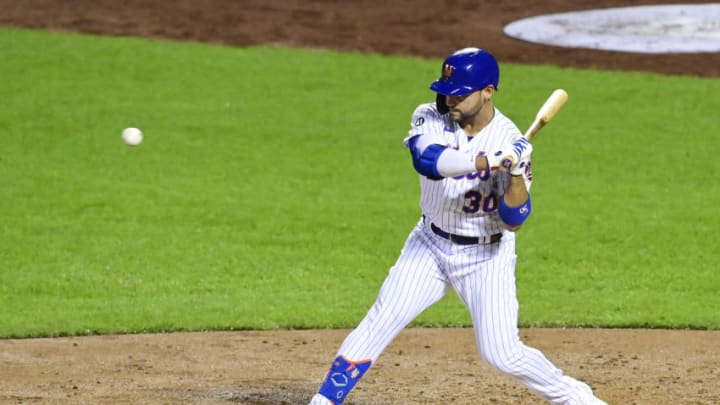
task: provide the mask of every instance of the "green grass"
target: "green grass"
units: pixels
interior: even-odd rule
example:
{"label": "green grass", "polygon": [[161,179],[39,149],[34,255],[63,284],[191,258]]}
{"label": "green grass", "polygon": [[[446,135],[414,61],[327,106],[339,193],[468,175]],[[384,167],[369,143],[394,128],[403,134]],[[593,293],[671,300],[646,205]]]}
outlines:
{"label": "green grass", "polygon": [[720,170],[715,154],[716,111],[720,106],[720,81],[631,73],[585,72],[568,71],[566,88],[572,96],[567,107],[537,140],[534,194],[536,214],[520,237],[521,248],[520,283],[528,287],[521,290],[521,301],[526,302],[522,319],[529,324],[552,325],[585,325],[717,328],[720,324],[720,298],[713,292],[720,284],[720,276],[717,271],[717,208],[720,204],[720,190],[712,184]]}
{"label": "green grass", "polygon": [[[0,337],[182,330],[353,327],[367,311],[419,214],[417,177],[402,144],[414,106],[434,98],[426,87],[437,74],[439,61],[263,47],[235,48],[120,38],[106,38],[4,29],[0,31],[0,133]],[[720,192],[712,184],[720,165],[714,157],[720,80],[506,64],[496,104],[524,128],[553,88],[565,87],[571,95],[567,107],[535,139],[534,215],[519,235],[518,283],[522,325],[571,326],[720,328],[715,214]],[[420,316],[413,325],[467,325],[470,320],[457,299],[450,297]],[[141,127],[146,139],[138,148],[126,148],[119,139],[123,127]]]}

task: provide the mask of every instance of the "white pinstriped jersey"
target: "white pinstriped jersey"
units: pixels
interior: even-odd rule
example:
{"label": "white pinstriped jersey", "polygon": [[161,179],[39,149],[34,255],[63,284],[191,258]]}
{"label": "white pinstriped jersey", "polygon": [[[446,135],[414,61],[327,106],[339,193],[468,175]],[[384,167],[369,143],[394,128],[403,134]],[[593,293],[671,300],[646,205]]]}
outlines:
{"label": "white pinstriped jersey", "polygon": [[[347,375],[346,363],[352,363],[356,372],[361,364],[372,365],[391,342],[413,319],[454,290],[468,309],[474,326],[476,343],[481,356],[489,365],[517,379],[532,391],[554,404],[575,405],[606,404],[593,396],[591,388],[584,383],[564,374],[538,350],[522,344],[518,330],[518,304],[515,283],[515,233],[503,229],[497,213],[498,202],[508,185],[510,174],[502,170],[433,180],[421,175],[421,189],[420,206],[427,219],[418,221],[407,239],[399,257],[386,278],[375,302],[361,322],[344,340],[337,353],[342,360],[333,363],[319,391],[311,400],[310,405],[329,405],[342,402],[349,391],[348,382],[363,374]],[[407,147],[411,146],[410,138],[423,136],[412,143],[413,153],[425,150],[432,143],[450,146],[467,155],[468,160],[458,157],[456,168],[442,172],[457,173],[473,167],[469,160],[481,151],[492,153],[522,136],[515,124],[495,108],[491,122],[471,139],[448,115],[439,115],[435,103],[420,105],[413,114],[409,135],[404,142]],[[447,232],[468,236],[486,236],[502,232],[504,237],[493,243],[460,244],[437,235],[428,224],[428,220]],[[524,176],[526,187],[530,187],[531,177],[527,168]]]}
{"label": "white pinstriped jersey", "polygon": [[[506,190],[510,177],[509,173],[504,171],[485,171],[439,180],[433,180],[421,175],[420,180],[421,191],[420,206],[425,217],[446,232],[467,236],[485,236],[502,232],[503,228],[497,213],[498,202]],[[433,142],[451,147],[469,155],[475,156],[482,151],[489,153],[499,150],[504,145],[522,137],[522,133],[512,121],[495,108],[493,117],[486,127],[473,137],[469,137],[457,122],[452,119],[449,114],[439,114],[435,103],[427,103],[417,107],[413,114],[409,134],[406,140],[418,135],[433,137]],[[526,170],[525,178],[526,186],[530,189],[531,177]]]}

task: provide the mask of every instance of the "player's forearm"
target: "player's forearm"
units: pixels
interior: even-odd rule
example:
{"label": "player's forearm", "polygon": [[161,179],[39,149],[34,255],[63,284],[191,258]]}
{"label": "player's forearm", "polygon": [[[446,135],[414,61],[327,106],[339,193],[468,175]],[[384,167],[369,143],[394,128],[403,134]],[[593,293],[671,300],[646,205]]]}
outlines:
{"label": "player's forearm", "polygon": [[474,162],[476,170],[476,171],[481,172],[481,171],[489,169],[489,166],[488,161],[485,155],[483,154],[479,154],[474,158]]}
{"label": "player's forearm", "polygon": [[514,232],[520,229],[522,225],[529,216],[532,208],[530,196],[527,190],[523,176],[512,176],[510,182],[509,186],[499,203],[498,212],[500,219],[504,224],[507,229]]}
{"label": "player's forearm", "polygon": [[526,187],[525,181],[523,176],[511,176],[509,185],[504,196],[505,201],[507,205],[511,207],[515,207],[520,205],[524,203],[529,198],[529,194]]}
{"label": "player's forearm", "polygon": [[453,177],[467,174],[475,172],[479,172],[490,169],[489,168],[488,160],[484,154],[475,155],[475,156],[455,150],[456,149],[446,148],[439,157],[437,163],[438,172],[444,177]]}
{"label": "player's forearm", "polygon": [[437,162],[437,171],[444,177],[454,177],[463,175],[477,171],[475,159],[472,155],[450,148],[446,148],[439,156]]}
{"label": "player's forearm", "polygon": [[460,176],[476,172],[480,172],[491,169],[488,159],[484,153],[476,155],[465,153],[439,143],[433,143],[431,137],[420,135],[405,139],[406,145],[410,151],[413,158],[413,163],[417,171],[421,174],[433,179],[437,179]]}

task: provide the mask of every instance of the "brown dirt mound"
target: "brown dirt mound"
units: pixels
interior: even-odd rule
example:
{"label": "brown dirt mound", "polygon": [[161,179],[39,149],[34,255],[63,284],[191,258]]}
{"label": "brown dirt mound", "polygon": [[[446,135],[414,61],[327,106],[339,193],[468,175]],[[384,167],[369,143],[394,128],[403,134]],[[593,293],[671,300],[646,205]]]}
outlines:
{"label": "brown dirt mound", "polygon": [[[648,55],[544,47],[503,37],[501,26],[516,19],[544,13],[613,6],[672,3],[668,1],[598,1],[579,5],[570,0],[531,2],[519,0],[492,2],[487,0],[463,1],[391,0],[380,3],[371,1],[287,0],[281,2],[218,0],[194,1],[97,0],[90,2],[79,0],[0,0],[0,25],[112,35],[132,35],[237,45],[272,44],[440,58],[453,49],[476,44],[492,51],[501,61],[543,63],[566,66],[626,69],[704,76],[720,76],[720,54]],[[321,330],[105,336],[0,341],[0,400],[4,403],[180,403],[302,404],[310,400],[347,330]],[[524,341],[539,349],[569,374],[588,382],[611,404],[720,404],[720,332],[696,331],[564,329],[526,329],[521,331]],[[539,400],[513,381],[486,367],[478,358],[470,329],[407,329],[395,340],[349,398],[349,404],[535,404]]]}
{"label": "brown dirt mound", "polygon": [[[226,332],[77,337],[0,341],[0,403],[178,403],[305,404],[316,390],[347,330],[308,330],[301,331]],[[720,332],[667,330],[535,329],[521,330],[522,340],[542,351],[565,372],[589,383],[611,404],[720,404]],[[513,380],[489,368],[480,359],[475,349],[472,329],[426,329],[412,328],[402,332],[363,379],[346,403],[356,405],[453,403],[458,404],[537,404],[538,399]]]}

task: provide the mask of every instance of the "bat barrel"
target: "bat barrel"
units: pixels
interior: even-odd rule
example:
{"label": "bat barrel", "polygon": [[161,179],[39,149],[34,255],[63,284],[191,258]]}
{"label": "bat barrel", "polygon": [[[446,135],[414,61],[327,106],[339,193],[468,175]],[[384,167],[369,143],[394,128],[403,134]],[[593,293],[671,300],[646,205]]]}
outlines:
{"label": "bat barrel", "polygon": [[564,105],[568,99],[568,93],[563,89],[555,89],[553,92],[541,107],[538,112],[534,121],[530,127],[525,133],[524,137],[529,140],[546,124],[552,120],[557,113]]}

